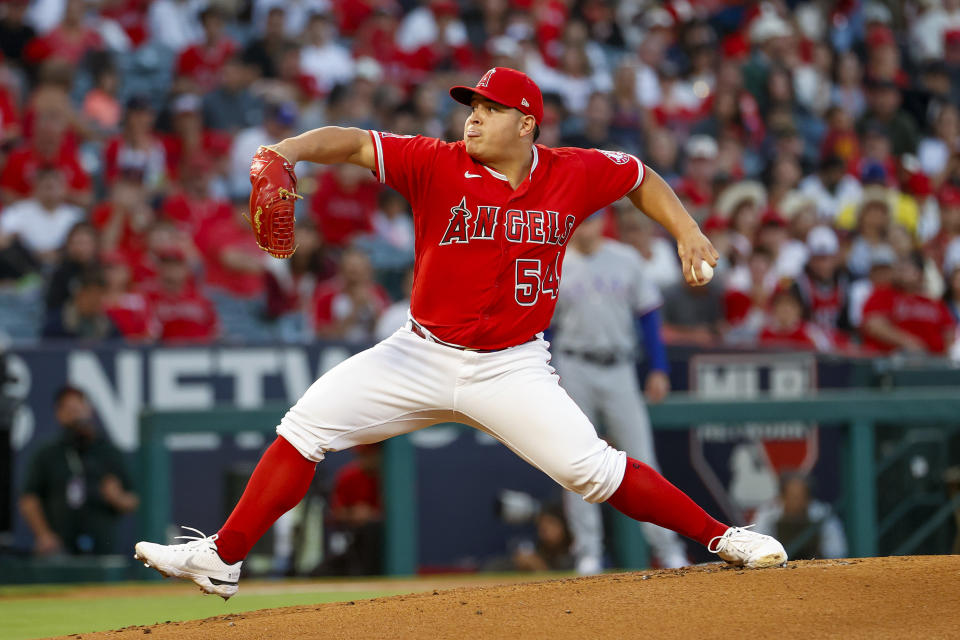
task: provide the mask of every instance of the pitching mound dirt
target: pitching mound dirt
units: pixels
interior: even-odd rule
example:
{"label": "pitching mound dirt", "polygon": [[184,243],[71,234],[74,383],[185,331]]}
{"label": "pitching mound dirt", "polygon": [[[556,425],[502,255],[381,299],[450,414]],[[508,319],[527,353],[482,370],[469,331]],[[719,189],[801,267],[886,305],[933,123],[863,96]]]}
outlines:
{"label": "pitching mound dirt", "polygon": [[142,638],[146,633],[156,640],[203,638],[238,640],[277,638],[371,639],[376,638],[544,638],[549,640],[607,638],[804,638],[960,638],[960,555],[790,562],[785,568],[744,571],[715,564],[670,571],[651,571],[518,584],[452,589],[362,601],[295,607],[82,635],[84,640]]}

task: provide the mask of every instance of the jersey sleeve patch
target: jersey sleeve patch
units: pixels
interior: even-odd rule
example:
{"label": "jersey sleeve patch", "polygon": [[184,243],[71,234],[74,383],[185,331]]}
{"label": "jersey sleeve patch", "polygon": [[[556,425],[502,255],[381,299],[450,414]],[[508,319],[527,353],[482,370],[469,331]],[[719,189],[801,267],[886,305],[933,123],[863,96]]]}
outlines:
{"label": "jersey sleeve patch", "polygon": [[642,162],[636,157],[621,151],[613,151],[596,149],[616,165],[626,165],[632,161],[636,163],[637,167],[637,177],[635,182],[627,193],[630,193],[638,188],[642,183],[645,176],[645,168]]}
{"label": "jersey sleeve patch", "polygon": [[632,156],[624,152],[603,150],[598,149],[598,151],[604,155],[616,164],[620,165],[628,163]]}

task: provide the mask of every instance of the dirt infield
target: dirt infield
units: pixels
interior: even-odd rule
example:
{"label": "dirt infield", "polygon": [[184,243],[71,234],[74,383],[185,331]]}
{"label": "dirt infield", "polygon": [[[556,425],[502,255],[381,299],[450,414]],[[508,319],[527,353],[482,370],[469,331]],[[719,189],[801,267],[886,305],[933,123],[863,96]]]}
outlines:
{"label": "dirt infield", "polygon": [[960,633],[960,556],[926,556],[826,561],[791,562],[784,568],[745,571],[713,564],[670,571],[651,571],[518,584],[461,588],[362,601],[274,609],[191,621],[84,634],[83,640],[143,638],[146,633],[155,640],[177,640],[202,637],[235,640],[270,638],[329,638],[346,639],[401,638],[547,638],[551,640],[603,638],[804,638],[957,638]]}

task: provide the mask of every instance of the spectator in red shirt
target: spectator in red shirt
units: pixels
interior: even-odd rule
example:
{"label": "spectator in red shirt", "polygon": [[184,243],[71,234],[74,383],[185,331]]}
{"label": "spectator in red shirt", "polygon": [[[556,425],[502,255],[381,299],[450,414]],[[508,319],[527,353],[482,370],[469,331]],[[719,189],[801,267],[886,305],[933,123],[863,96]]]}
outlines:
{"label": "spectator in red shirt", "polygon": [[830,162],[834,157],[842,160],[848,172],[855,172],[861,160],[860,142],[855,129],[855,124],[852,114],[840,106],[833,106],[825,113],[825,118],[828,128],[820,144],[821,166],[830,172]]}
{"label": "spectator in red shirt", "polygon": [[375,282],[370,261],[366,254],[356,249],[345,251],[341,258],[339,276],[319,285],[315,294],[314,317],[316,336],[324,338],[357,341],[369,341],[373,339],[377,320],[390,303],[388,296],[380,285]]}
{"label": "spectator in red shirt", "polygon": [[353,40],[353,57],[358,60],[364,57],[371,57],[382,65],[399,67],[402,55],[396,41],[395,36],[398,25],[397,11],[391,5],[375,7],[369,19],[363,22]]}
{"label": "spectator in red shirt", "polygon": [[337,247],[347,246],[355,235],[371,233],[374,229],[373,218],[377,209],[379,186],[367,170],[353,165],[341,164],[331,168],[320,177],[318,186],[311,202],[311,208],[317,227],[330,245]]}
{"label": "spectator in red shirt", "polygon": [[159,326],[151,315],[146,296],[142,292],[132,289],[131,270],[124,255],[116,251],[102,253],[101,259],[106,287],[104,298],[104,311],[126,340],[142,342],[153,340],[159,332]]}
{"label": "spectator in red shirt", "polygon": [[199,224],[195,238],[196,245],[204,260],[205,272],[205,283],[209,286],[225,291],[234,296],[247,299],[261,296],[264,291],[264,277],[266,261],[270,259],[251,239],[250,224],[242,217],[248,207],[248,203],[245,199],[233,212],[208,218]]}
{"label": "spectator in red shirt", "polygon": [[131,270],[133,282],[137,285],[155,282],[159,271],[160,260],[159,256],[171,248],[186,253],[191,269],[190,281],[193,285],[192,270],[199,267],[200,261],[189,237],[168,220],[156,219],[145,230],[132,236],[130,243],[121,247],[121,252]]}
{"label": "spectator in red shirt", "polygon": [[790,281],[784,281],[774,292],[771,299],[771,305],[766,323],[760,332],[758,341],[761,347],[775,347],[808,350],[828,351],[832,345],[827,335],[818,326],[804,319],[805,311],[802,298],[796,284]]}
{"label": "spectator in red shirt", "polygon": [[61,108],[37,110],[32,139],[11,152],[0,176],[0,202],[7,203],[29,196],[33,190],[36,174],[43,167],[52,166],[59,170],[68,185],[67,200],[82,207],[90,202],[92,195],[90,178],[82,167],[75,146],[67,140],[68,116]]}
{"label": "spectator in red shirt", "polygon": [[452,0],[423,0],[418,7],[406,14],[401,21],[396,34],[396,42],[404,57],[406,66],[410,74],[407,80],[412,84],[426,79],[436,68],[462,68],[470,62],[472,56],[466,29],[458,15],[460,10],[458,4]]}
{"label": "spectator in red shirt", "polygon": [[877,287],[865,303],[861,330],[864,346],[870,350],[888,353],[898,350],[943,355],[947,353],[954,339],[956,323],[943,301],[931,299],[923,295],[922,257],[917,253],[907,259],[901,259],[896,266],[893,287]]}
{"label": "spectator in red shirt", "polygon": [[889,26],[877,24],[867,28],[866,47],[867,55],[866,74],[868,78],[888,81],[900,86],[909,85],[910,79],[901,68],[900,51],[893,31]]}
{"label": "spectator in red shirt", "polygon": [[59,25],[45,35],[36,38],[26,45],[24,54],[27,60],[35,63],[50,59],[59,59],[76,66],[81,63],[88,52],[103,49],[103,41],[97,32],[85,24],[85,0],[67,0],[62,21]]}
{"label": "spectator in red shirt", "polygon": [[339,553],[334,552],[325,564],[323,572],[336,575],[376,575],[382,571],[382,522],[383,516],[380,478],[381,456],[381,444],[358,445],[353,448],[354,458],[337,472],[331,496],[331,514],[333,518],[334,531],[332,535],[340,538],[340,544],[330,545],[345,549]]}
{"label": "spectator in red shirt", "polygon": [[156,219],[155,214],[147,199],[148,194],[143,184],[142,173],[132,169],[125,169],[118,176],[110,190],[109,197],[97,206],[91,213],[90,222],[100,231],[102,244],[104,251],[117,251],[126,257],[128,264],[131,268],[147,250],[147,232]]}
{"label": "spectator in red shirt", "polygon": [[159,253],[158,275],[154,284],[144,289],[153,320],[159,324],[159,339],[164,342],[192,342],[205,343],[210,342],[218,336],[219,331],[217,314],[213,304],[199,292],[192,282],[192,278],[185,251],[179,248],[171,247]]}
{"label": "spectator in red shirt", "polygon": [[181,170],[182,177],[179,182],[179,186],[164,202],[161,209],[162,215],[173,223],[195,240],[200,228],[214,219],[227,218],[233,214],[229,202],[213,196],[211,192],[210,179],[212,165],[209,159],[200,155],[187,157]]}
{"label": "spectator in red shirt", "polygon": [[225,166],[232,140],[228,134],[204,128],[202,113],[202,99],[195,94],[182,94],[175,98],[171,105],[173,134],[164,138],[168,175],[174,180],[178,179],[184,162],[188,159],[200,156],[204,156],[211,161],[217,173],[223,173],[220,169]]}
{"label": "spectator in red shirt", "polygon": [[104,176],[108,184],[112,184],[122,171],[138,171],[142,176],[143,184],[151,195],[157,194],[164,188],[166,180],[166,153],[164,145],[154,129],[155,113],[147,96],[135,95],[127,101],[123,118],[122,132],[107,141],[103,152],[104,162]]}
{"label": "spectator in red shirt", "polygon": [[200,18],[204,34],[204,41],[190,46],[181,53],[176,64],[176,74],[188,79],[197,91],[208,92],[220,83],[219,74],[226,61],[237,52],[237,46],[225,32],[225,17],[223,10],[212,4],[201,12]]}

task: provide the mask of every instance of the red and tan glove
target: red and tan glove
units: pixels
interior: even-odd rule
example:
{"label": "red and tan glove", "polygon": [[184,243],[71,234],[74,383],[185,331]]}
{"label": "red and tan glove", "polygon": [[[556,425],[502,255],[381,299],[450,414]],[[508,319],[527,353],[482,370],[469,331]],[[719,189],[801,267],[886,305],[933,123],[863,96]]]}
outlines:
{"label": "red and tan glove", "polygon": [[249,205],[251,216],[249,220],[253,229],[258,246],[274,257],[283,259],[291,257],[296,250],[294,234],[295,221],[294,208],[295,200],[303,197],[296,193],[297,180],[293,165],[285,158],[272,149],[260,146],[253,159],[250,171],[250,178],[252,186]]}

